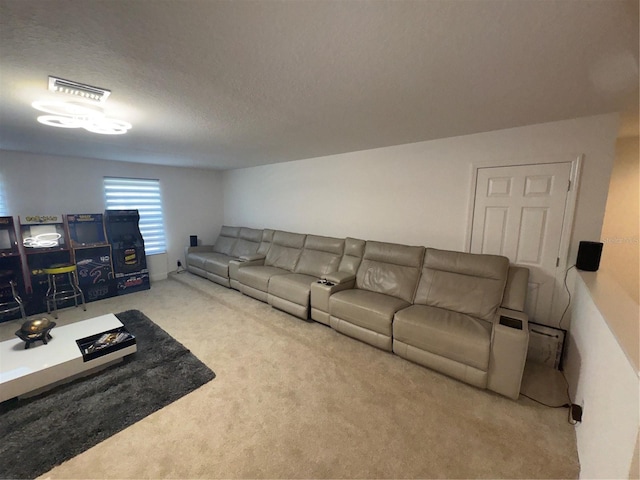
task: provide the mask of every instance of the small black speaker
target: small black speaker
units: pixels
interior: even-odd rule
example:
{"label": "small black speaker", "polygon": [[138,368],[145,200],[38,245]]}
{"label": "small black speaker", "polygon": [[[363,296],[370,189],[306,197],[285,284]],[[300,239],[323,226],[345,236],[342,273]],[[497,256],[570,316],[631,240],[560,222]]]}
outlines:
{"label": "small black speaker", "polygon": [[598,270],[600,262],[603,247],[603,243],[599,242],[585,241],[580,241],[576,264],[576,268],[580,270],[594,272]]}
{"label": "small black speaker", "polygon": [[197,235],[191,235],[190,238],[190,246],[193,247],[197,246],[198,244],[198,240]]}

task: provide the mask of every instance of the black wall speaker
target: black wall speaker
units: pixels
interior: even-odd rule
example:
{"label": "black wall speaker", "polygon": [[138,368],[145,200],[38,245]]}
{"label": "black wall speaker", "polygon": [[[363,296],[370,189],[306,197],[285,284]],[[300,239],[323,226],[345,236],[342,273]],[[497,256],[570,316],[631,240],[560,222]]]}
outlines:
{"label": "black wall speaker", "polygon": [[190,246],[193,247],[197,246],[198,244],[198,240],[197,235],[191,235],[190,238]]}
{"label": "black wall speaker", "polygon": [[576,268],[585,271],[597,271],[599,267],[603,246],[602,242],[581,241],[579,244],[579,248],[576,263]]}

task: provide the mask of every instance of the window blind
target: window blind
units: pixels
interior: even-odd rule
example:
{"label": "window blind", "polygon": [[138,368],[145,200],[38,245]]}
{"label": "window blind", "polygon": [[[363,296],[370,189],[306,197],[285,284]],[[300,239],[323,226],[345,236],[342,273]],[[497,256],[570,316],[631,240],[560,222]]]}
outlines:
{"label": "window blind", "polygon": [[5,199],[5,192],[3,179],[1,175],[0,176],[0,216],[9,216],[7,205]]}
{"label": "window blind", "polygon": [[141,179],[104,177],[105,206],[107,210],[130,210],[137,209],[140,216],[139,226],[145,245],[145,253],[149,255],[166,253],[166,246],[160,183],[158,179]]}

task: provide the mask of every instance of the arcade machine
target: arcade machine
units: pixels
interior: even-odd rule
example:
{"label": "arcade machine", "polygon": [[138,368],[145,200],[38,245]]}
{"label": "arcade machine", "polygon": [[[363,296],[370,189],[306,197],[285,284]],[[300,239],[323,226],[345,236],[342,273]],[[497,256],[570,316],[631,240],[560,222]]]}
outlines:
{"label": "arcade machine", "polygon": [[105,224],[108,240],[112,247],[113,261],[118,294],[121,295],[149,289],[150,283],[146,260],[143,238],[139,229],[139,215],[138,210],[105,210]]}
{"label": "arcade machine", "polygon": [[[26,309],[28,315],[46,312],[47,308],[45,297],[48,289],[48,276],[43,270],[57,264],[71,264],[71,253],[62,214],[54,215],[39,215],[18,217],[20,226],[20,238],[26,258],[27,270],[27,277],[25,281],[27,292]],[[69,306],[60,303],[59,307]]]}
{"label": "arcade machine", "polygon": [[21,258],[13,217],[0,217],[0,322],[15,319],[24,316],[24,307],[21,299],[26,299],[26,291],[24,281],[22,257]]}
{"label": "arcade machine", "polygon": [[78,284],[84,293],[85,301],[90,302],[115,296],[118,292],[113,267],[111,245],[107,243],[102,214],[68,214],[66,217],[71,245],[73,259],[77,267]]}

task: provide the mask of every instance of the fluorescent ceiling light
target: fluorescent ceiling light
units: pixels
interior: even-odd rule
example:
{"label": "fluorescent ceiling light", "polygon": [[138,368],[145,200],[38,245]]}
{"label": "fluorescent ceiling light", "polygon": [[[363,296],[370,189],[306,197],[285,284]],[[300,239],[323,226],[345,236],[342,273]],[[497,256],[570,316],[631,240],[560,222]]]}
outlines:
{"label": "fluorescent ceiling light", "polygon": [[49,76],[48,89],[53,92],[69,94],[97,102],[104,103],[110,94],[110,90],[105,89],[84,84],[60,78]]}
{"label": "fluorescent ceiling light", "polygon": [[83,128],[92,133],[116,135],[125,133],[132,128],[131,124],[122,120],[107,117],[103,110],[103,105],[110,94],[108,90],[54,77],[49,76],[49,90],[58,93],[73,95],[81,98],[70,100],[60,100],[56,101],[46,100],[32,102],[32,107],[49,115],[40,115],[37,119],[41,124],[61,128]]}

